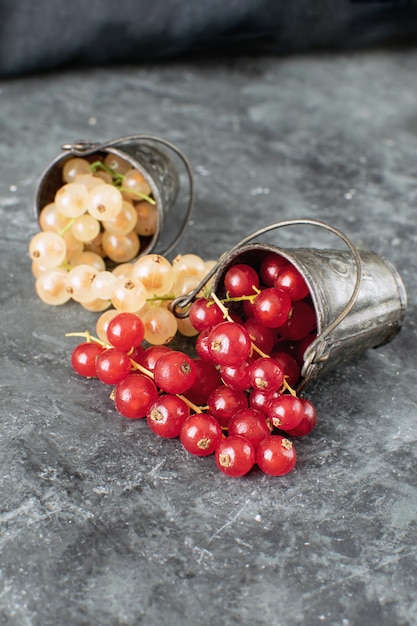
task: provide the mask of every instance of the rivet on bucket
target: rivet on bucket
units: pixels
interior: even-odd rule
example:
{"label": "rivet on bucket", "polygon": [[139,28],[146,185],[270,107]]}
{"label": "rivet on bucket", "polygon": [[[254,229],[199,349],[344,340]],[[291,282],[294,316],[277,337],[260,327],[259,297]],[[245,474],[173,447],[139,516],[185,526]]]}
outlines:
{"label": "rivet on bucket", "polygon": [[[225,255],[203,282],[213,276],[212,291],[220,298],[225,298],[224,277],[228,269],[237,263],[245,263],[258,270],[264,258],[272,252],[284,257],[300,272],[308,286],[317,321],[317,337],[304,352],[301,377],[296,391],[304,389],[319,376],[359,355],[368,349],[380,346],[392,340],[400,331],[405,317],[407,298],[403,282],[395,267],[387,260],[371,251],[359,251],[342,232],[330,225],[316,220],[300,219],[270,225],[248,236]],[[345,242],[350,250],[300,248],[286,249],[268,244],[259,243],[249,244],[250,240],[274,229],[294,225],[307,225],[321,227],[335,234]],[[180,316],[201,288],[201,284],[192,294],[175,302],[174,308]]]}
{"label": "rivet on bucket", "polygon": [[[150,236],[141,238],[139,256],[155,251],[165,255],[176,246],[187,225],[194,204],[194,190],[192,170],[189,161],[176,145],[162,138],[150,135],[131,135],[103,143],[82,140],[72,144],[62,145],[63,152],[50,163],[40,177],[35,196],[35,215],[38,219],[43,207],[52,202],[58,189],[62,186],[62,169],[67,161],[75,157],[87,158],[90,162],[103,159],[108,154],[117,155],[126,161],[143,176],[150,188],[157,212],[156,231]],[[171,238],[160,251],[156,249],[162,235],[164,224],[169,214],[176,205],[180,189],[180,176],[172,155],[179,159],[185,169],[188,180],[188,201],[182,215],[175,220],[176,227]],[[161,146],[167,150],[162,150]]]}

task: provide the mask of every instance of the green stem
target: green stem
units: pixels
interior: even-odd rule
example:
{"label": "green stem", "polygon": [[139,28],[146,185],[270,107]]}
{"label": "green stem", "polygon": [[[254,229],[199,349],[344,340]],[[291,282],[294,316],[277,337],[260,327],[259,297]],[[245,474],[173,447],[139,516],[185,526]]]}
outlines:
{"label": "green stem", "polygon": [[127,192],[132,193],[136,195],[143,200],[145,200],[151,204],[154,205],[156,204],[155,200],[151,197],[147,195],[137,191],[121,186],[117,188],[122,192]]}
{"label": "green stem", "polygon": [[77,218],[71,218],[67,224],[59,231],[58,230],[58,234],[62,237],[70,230],[76,219]]}

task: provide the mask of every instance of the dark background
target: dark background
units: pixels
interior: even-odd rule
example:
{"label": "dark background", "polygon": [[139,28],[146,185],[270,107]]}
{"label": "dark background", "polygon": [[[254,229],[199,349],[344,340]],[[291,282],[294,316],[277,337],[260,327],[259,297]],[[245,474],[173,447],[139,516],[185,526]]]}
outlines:
{"label": "dark background", "polygon": [[63,2],[54,0],[1,0],[0,5],[0,71],[3,76],[54,69],[67,65],[88,65],[123,62],[144,62],[159,59],[245,53],[277,53],[284,54],[314,50],[335,50],[360,48],[414,40],[417,33],[417,2],[413,0],[294,0],[288,2],[277,0],[207,0],[201,3],[190,0],[101,0]]}

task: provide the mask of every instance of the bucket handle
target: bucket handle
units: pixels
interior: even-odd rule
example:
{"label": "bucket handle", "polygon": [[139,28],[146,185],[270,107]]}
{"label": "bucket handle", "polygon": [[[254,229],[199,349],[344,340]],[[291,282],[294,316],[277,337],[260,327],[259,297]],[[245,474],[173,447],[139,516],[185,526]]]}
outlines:
{"label": "bucket handle", "polygon": [[102,143],[94,142],[90,140],[80,140],[74,143],[66,143],[61,146],[62,150],[71,152],[75,156],[82,157],[101,150],[111,147],[116,147],[120,144],[132,143],[142,141],[154,142],[172,150],[181,160],[186,170],[188,177],[189,191],[187,207],[180,229],[174,238],[164,250],[160,254],[165,256],[175,247],[183,235],[190,219],[194,203],[194,181],[192,169],[190,162],[180,148],[170,141],[158,136],[145,134],[136,134],[122,137]]}
{"label": "bucket handle", "polygon": [[[279,228],[296,225],[310,225],[319,227],[328,231],[338,236],[347,246],[350,250],[354,259],[356,268],[356,281],[349,301],[341,312],[308,347],[304,355],[304,363],[302,371],[304,377],[307,371],[315,362],[324,361],[328,358],[328,354],[325,354],[325,341],[337,326],[342,322],[352,309],[357,299],[360,290],[362,278],[362,261],[358,250],[349,238],[341,231],[335,227],[323,221],[306,218],[291,220],[286,220],[268,225],[259,229],[241,240],[230,249],[227,254],[233,253],[245,244],[262,235],[268,232]],[[196,288],[187,295],[176,298],[172,303],[170,308],[178,318],[182,318],[187,316],[188,312],[187,307],[193,302],[197,295],[215,273],[223,261],[224,254],[220,259],[213,267]],[[185,309],[180,312],[179,309]]]}

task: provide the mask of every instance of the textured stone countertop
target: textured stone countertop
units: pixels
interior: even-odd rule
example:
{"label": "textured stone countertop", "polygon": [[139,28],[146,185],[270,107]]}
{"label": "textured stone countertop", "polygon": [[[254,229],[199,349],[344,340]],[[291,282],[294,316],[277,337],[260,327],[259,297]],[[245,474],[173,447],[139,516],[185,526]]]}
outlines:
{"label": "textured stone countertop", "polygon": [[[417,623],[417,477],[416,294],[417,280],[417,50],[383,51],[284,58],[250,58],[77,70],[1,82],[0,101],[1,409],[0,423],[1,499],[0,623],[10,626],[91,625],[201,626],[223,624],[267,626],[406,626]],[[195,252],[206,258],[216,258],[249,232],[277,220],[302,217],[324,220],[343,230],[357,245],[389,258],[401,273],[410,300],[405,325],[395,340],[330,373],[307,390],[320,415],[313,434],[297,442],[298,465],[288,476],[273,479],[255,470],[243,479],[228,479],[215,469],[213,458],[190,457],[176,440],[157,439],[142,421],[130,421],[116,414],[104,385],[75,376],[68,361],[75,341],[64,336],[66,332],[93,329],[97,317],[74,303],[55,308],[42,304],[35,295],[27,246],[37,227],[32,208],[38,177],[64,144],[84,137],[102,141],[134,133],[153,133],[177,144],[187,155],[195,172],[196,204],[191,223],[176,252]],[[281,246],[333,246],[332,236],[309,229],[288,229],[266,239]]]}

